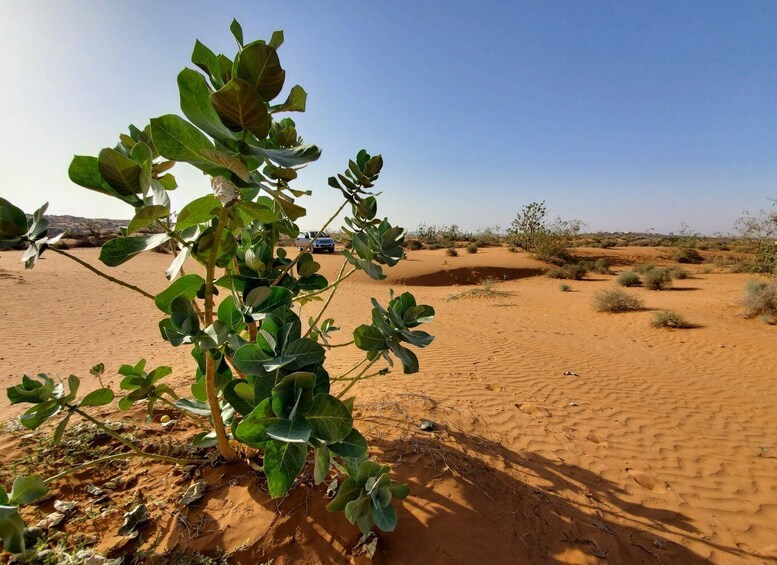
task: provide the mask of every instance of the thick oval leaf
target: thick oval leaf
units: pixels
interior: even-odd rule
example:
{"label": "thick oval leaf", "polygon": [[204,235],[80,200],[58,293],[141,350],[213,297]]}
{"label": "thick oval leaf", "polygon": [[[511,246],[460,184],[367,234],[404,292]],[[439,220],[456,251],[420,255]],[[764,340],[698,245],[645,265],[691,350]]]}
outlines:
{"label": "thick oval leaf", "polygon": [[248,130],[259,139],[264,139],[269,132],[271,120],[263,101],[251,85],[239,78],[233,78],[219,90],[211,95],[210,99],[217,113],[228,127],[239,130],[244,129]]}
{"label": "thick oval leaf", "polygon": [[127,191],[125,195],[113,188],[100,174],[98,160],[96,157],[88,156],[74,156],[68,170],[68,174],[71,181],[85,188],[118,198],[133,205],[137,205],[141,203],[140,199],[134,193]]}
{"label": "thick oval leaf", "polygon": [[278,222],[279,220],[278,216],[274,213],[270,207],[259,204],[255,202],[247,201],[242,201],[237,204],[237,208],[242,212],[243,212],[253,220],[256,220],[263,223],[270,224]]}
{"label": "thick oval leaf", "polygon": [[372,505],[372,517],[377,527],[383,531],[389,532],[395,529],[397,522],[397,517],[396,510],[393,505],[389,504],[383,506],[378,506]]}
{"label": "thick oval leaf", "polygon": [[329,445],[329,449],[338,455],[352,459],[365,458],[368,454],[368,445],[367,441],[359,431],[353,428],[343,440]]}
{"label": "thick oval leaf", "polygon": [[[291,305],[293,298],[292,292],[285,288],[278,286],[270,287],[270,294],[265,298],[260,301],[252,301],[251,312],[258,314],[268,313],[281,308],[286,307]],[[250,293],[258,289],[252,289],[246,297],[250,296]]]}
{"label": "thick oval leaf", "polygon": [[141,171],[141,167],[135,162],[114,149],[109,148],[105,148],[100,151],[98,158],[98,170],[102,177],[120,194],[127,195],[141,192],[140,175]]}
{"label": "thick oval leaf", "polygon": [[131,234],[150,226],[157,220],[169,216],[170,212],[169,208],[167,206],[159,205],[150,205],[139,209],[127,227],[127,234]]}
{"label": "thick oval leaf", "polygon": [[175,229],[180,232],[187,228],[208,222],[217,215],[222,206],[220,202],[211,194],[196,199],[188,203],[180,212],[176,220]]}
{"label": "thick oval leaf", "polygon": [[11,239],[11,238],[24,235],[28,230],[28,221],[24,212],[20,209],[1,197],[0,199],[0,239]]}
{"label": "thick oval leaf", "polygon": [[279,420],[268,425],[266,429],[266,433],[270,438],[284,442],[299,443],[307,443],[311,435],[311,427],[304,417],[297,417],[292,420]]}
{"label": "thick oval leaf", "polygon": [[321,149],[314,145],[300,145],[292,148],[269,149],[252,146],[250,148],[252,154],[261,158],[267,158],[282,167],[293,167],[316,161],[321,155]]}
{"label": "thick oval leaf", "polygon": [[80,406],[101,406],[106,405],[113,401],[115,395],[111,389],[103,388],[91,392],[86,395],[80,403]]}
{"label": "thick oval leaf", "polygon": [[179,73],[177,80],[179,88],[181,108],[187,118],[198,127],[216,139],[238,139],[239,135],[229,129],[222,122],[210,100],[210,91],[203,76],[194,70],[186,68]]}
{"label": "thick oval leaf", "polygon": [[247,375],[264,375],[266,372],[264,368],[264,364],[273,358],[261,349],[257,343],[249,343],[240,347],[235,353],[233,357],[233,361],[238,370]]}
{"label": "thick oval leaf", "polygon": [[264,100],[269,102],[279,94],[285,81],[285,72],[282,68],[275,48],[262,42],[253,42],[245,47],[238,55],[237,74],[239,78],[247,82]]}
{"label": "thick oval leaf", "polygon": [[21,476],[16,478],[9,494],[9,503],[12,505],[24,505],[36,501],[48,493],[48,488],[40,477],[36,475],[24,477]]}
{"label": "thick oval leaf", "polygon": [[296,478],[303,467],[307,456],[307,445],[302,443],[289,443],[273,440],[269,440],[266,445],[264,456],[264,472],[267,477],[269,494],[274,498],[278,498],[284,496],[292,486]]}
{"label": "thick oval leaf", "polygon": [[312,436],[329,444],[339,442],[345,439],[353,428],[353,421],[349,410],[340,400],[328,394],[318,394],[313,397],[313,403],[305,415],[310,424]]}
{"label": "thick oval leaf", "polygon": [[228,382],[223,389],[223,394],[226,401],[240,414],[244,416],[248,415],[254,410],[256,406],[254,402],[254,386],[243,379],[235,379]]}
{"label": "thick oval leaf", "polygon": [[157,295],[155,299],[156,306],[165,313],[170,314],[172,301],[179,296],[184,296],[190,300],[194,299],[198,291],[205,282],[201,276],[196,274],[188,274],[177,279],[166,289]]}
{"label": "thick oval leaf", "polygon": [[239,309],[236,307],[234,297],[230,295],[225,298],[219,305],[217,315],[218,319],[222,321],[231,331],[236,332],[240,331],[244,326],[244,321],[243,316]]}
{"label": "thick oval leaf", "polygon": [[381,351],[387,348],[386,340],[382,332],[372,325],[361,325],[353,331],[354,342],[357,347],[365,351]]}
{"label": "thick oval leaf", "polygon": [[167,242],[171,237],[165,233],[133,237],[121,237],[110,240],[102,246],[99,257],[104,264],[111,267],[117,266],[127,261],[140,253],[153,249]]}
{"label": "thick oval leaf", "polygon": [[357,483],[354,479],[349,477],[344,481],[335,497],[327,506],[327,510],[334,512],[344,511],[345,508],[348,503],[358,498],[359,495],[363,490],[362,486]]}
{"label": "thick oval leaf", "polygon": [[314,461],[314,483],[317,485],[322,483],[328,476],[330,463],[330,454],[329,449],[325,446],[315,448]]}
{"label": "thick oval leaf", "polygon": [[249,444],[257,444],[266,442],[269,438],[267,434],[267,427],[281,420],[274,413],[271,406],[271,401],[268,397],[258,404],[248,415],[241,419],[237,427],[237,436],[243,441]]}
{"label": "thick oval leaf", "polygon": [[293,111],[300,112],[305,112],[307,95],[304,89],[299,85],[295,85],[291,90],[285,102],[281,105],[273,109],[274,112],[289,112]]}
{"label": "thick oval leaf", "polygon": [[36,405],[29,409],[19,417],[19,422],[25,427],[29,429],[35,429],[38,427],[49,418],[59,412],[60,406],[56,399],[51,399]]}
{"label": "thick oval leaf", "polygon": [[215,149],[213,143],[197,128],[177,115],[169,114],[151,120],[151,131],[154,143],[160,154],[168,159],[187,162],[196,166],[209,174],[218,175],[222,174],[224,170],[220,167],[215,167],[210,159],[203,155],[202,150]]}
{"label": "thick oval leaf", "polygon": [[211,414],[209,405],[207,403],[185,398],[181,398],[175,402],[176,407],[196,415],[199,416],[210,416]]}

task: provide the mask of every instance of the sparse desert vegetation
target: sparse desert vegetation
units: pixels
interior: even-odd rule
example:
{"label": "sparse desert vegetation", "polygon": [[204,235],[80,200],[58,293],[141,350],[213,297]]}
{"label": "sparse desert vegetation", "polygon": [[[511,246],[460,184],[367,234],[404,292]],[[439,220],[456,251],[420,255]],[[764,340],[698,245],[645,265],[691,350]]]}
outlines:
{"label": "sparse desert vegetation", "polygon": [[651,326],[657,328],[664,328],[685,329],[693,327],[684,317],[675,311],[667,310],[663,310],[654,312],[651,318]]}
{"label": "sparse desert vegetation", "polygon": [[594,309],[598,312],[618,313],[641,310],[644,308],[644,303],[640,298],[636,296],[617,289],[610,290],[601,290],[596,293],[594,297],[593,304]]}

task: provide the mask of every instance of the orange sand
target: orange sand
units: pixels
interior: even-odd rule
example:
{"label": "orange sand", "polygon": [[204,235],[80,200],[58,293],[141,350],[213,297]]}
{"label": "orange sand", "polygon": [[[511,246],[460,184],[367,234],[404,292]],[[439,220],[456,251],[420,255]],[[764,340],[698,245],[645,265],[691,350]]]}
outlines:
{"label": "orange sand", "polygon": [[[777,562],[777,328],[737,316],[747,274],[698,274],[675,283],[676,290],[657,292],[631,288],[652,309],[672,308],[700,327],[689,330],[658,330],[649,326],[651,311],[600,315],[590,308],[594,291],[614,285],[614,276],[592,275],[589,280],[569,282],[574,292],[560,293],[559,282],[536,275],[542,264],[500,248],[447,258],[443,251],[412,251],[383,284],[356,275],[344,283],[330,310],[347,341],[353,328],[369,320],[370,296],[386,301],[389,287],[411,290],[420,302],[435,305],[437,317],[427,330],[438,337],[428,349],[419,352],[421,373],[409,376],[396,373],[356,386],[358,423],[379,458],[394,465],[399,478],[411,484],[411,494],[400,509],[398,530],[381,536],[375,563],[758,563]],[[3,298],[0,361],[0,386],[16,382],[21,373],[79,374],[92,389],[88,371],[96,362],[105,362],[111,384],[118,366],[146,356],[150,365],[171,364],[179,391],[185,395],[193,365],[187,349],[168,346],[157,333],[158,312],[151,301],[103,280],[63,257],[48,253],[35,270],[24,272],[17,252],[0,255],[0,288]],[[196,536],[172,517],[173,501],[166,511],[149,505],[155,523],[142,533],[162,551],[175,547],[211,552],[217,546],[234,553],[234,563],[346,562],[359,534],[342,516],[325,513],[320,488],[301,489],[278,505],[263,492],[261,482],[243,463],[206,469],[210,493],[187,514],[188,524],[203,523]],[[112,270],[154,293],[166,287],[163,274],[171,256],[150,253]],[[168,467],[139,463],[131,465],[146,496],[177,498],[186,486],[170,481]],[[493,286],[507,295],[446,300],[450,295],[478,287],[451,284],[505,276],[517,278]],[[354,348],[337,348],[329,354],[329,373],[336,375],[362,357]],[[330,277],[340,265],[339,256],[316,256]],[[18,454],[7,436],[0,441],[0,462]],[[633,260],[633,249],[586,252]],[[118,540],[98,529],[102,551],[115,548]],[[421,418],[435,421],[439,430],[431,434],[416,429]],[[97,250],[74,250],[74,254],[96,264]],[[2,401],[3,421],[20,413]],[[317,303],[304,308],[302,319],[317,312]],[[112,514],[111,528],[120,522],[121,508]]]}

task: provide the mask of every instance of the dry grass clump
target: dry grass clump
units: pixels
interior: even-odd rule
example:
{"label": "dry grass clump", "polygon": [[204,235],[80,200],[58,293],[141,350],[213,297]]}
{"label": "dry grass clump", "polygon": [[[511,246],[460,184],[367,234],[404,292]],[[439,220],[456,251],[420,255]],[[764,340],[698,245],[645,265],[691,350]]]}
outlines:
{"label": "dry grass clump", "polygon": [[639,274],[645,274],[647,271],[652,270],[656,268],[656,266],[651,264],[636,264],[633,268],[634,272],[638,273]]}
{"label": "dry grass clump", "polygon": [[571,286],[567,284],[563,283],[559,285],[559,290],[562,292],[571,292],[572,290]]}
{"label": "dry grass clump", "polygon": [[681,329],[694,327],[677,312],[668,310],[655,312],[653,315],[650,324],[656,328],[674,328]]}
{"label": "dry grass clump", "polygon": [[608,260],[604,258],[601,258],[594,261],[581,261],[580,264],[585,267],[587,271],[592,272],[599,274],[611,274],[610,270],[610,266]]}
{"label": "dry grass clump", "polygon": [[546,273],[547,277],[555,279],[580,280],[584,278],[588,271],[588,269],[584,263],[571,263],[551,270]]}
{"label": "dry grass clump", "polygon": [[423,244],[420,241],[416,240],[407,240],[405,243],[405,247],[410,250],[419,250],[423,248]]}
{"label": "dry grass clump", "polygon": [[449,295],[447,299],[449,301],[468,298],[494,298],[512,296],[511,292],[494,289],[495,281],[490,279],[485,279],[480,288],[474,288],[453,295]]}
{"label": "dry grass clump", "polygon": [[594,295],[593,307],[598,312],[609,312],[614,313],[643,310],[644,306],[643,301],[638,297],[617,289],[611,290],[601,290]]}
{"label": "dry grass clump", "polygon": [[456,249],[452,247],[448,247],[445,252],[446,256],[454,257],[458,256],[458,253]]}
{"label": "dry grass clump", "polygon": [[478,245],[475,243],[469,243],[466,247],[466,251],[469,253],[473,254],[478,252]]}
{"label": "dry grass clump", "polygon": [[689,278],[689,273],[683,269],[678,267],[670,267],[668,270],[672,278],[678,280],[683,280]]}
{"label": "dry grass clump", "polygon": [[745,309],[744,317],[751,318],[759,316],[766,322],[772,324],[777,320],[777,278],[768,282],[762,281],[750,281],[746,287],[746,295],[743,301],[743,305]]}
{"label": "dry grass clump", "polygon": [[639,274],[633,271],[624,271],[618,276],[617,283],[621,286],[626,287],[639,286],[642,282]]}
{"label": "dry grass clump", "polygon": [[673,278],[671,273],[669,270],[661,268],[654,268],[645,272],[644,275],[643,286],[650,290],[664,290],[671,287]]}
{"label": "dry grass clump", "polygon": [[673,249],[670,255],[671,258],[679,263],[690,264],[698,264],[703,262],[703,258],[695,248],[683,246]]}

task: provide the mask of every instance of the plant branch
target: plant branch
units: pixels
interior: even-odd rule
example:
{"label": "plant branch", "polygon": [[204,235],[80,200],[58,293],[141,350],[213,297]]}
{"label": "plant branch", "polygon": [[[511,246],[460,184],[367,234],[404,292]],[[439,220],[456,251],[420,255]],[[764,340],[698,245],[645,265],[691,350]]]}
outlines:
{"label": "plant branch", "polygon": [[[215,362],[211,354],[206,351],[206,391],[215,433],[216,433],[218,449],[221,455],[228,461],[234,460],[238,456],[229,444],[221,414],[221,410],[217,395],[215,380]],[[204,295],[205,323],[207,327],[213,323],[213,311],[214,307],[213,294],[216,261],[224,228],[226,208],[222,208],[218,216],[213,242],[206,267],[205,291]]]}
{"label": "plant branch", "polygon": [[347,342],[338,344],[330,344],[322,343],[322,346],[326,348],[335,348],[348,346],[353,344],[355,340],[352,340]]}
{"label": "plant branch", "polygon": [[[331,302],[332,299],[339,286],[339,281],[337,284],[329,285],[332,287],[330,293],[316,317],[310,325],[303,337],[308,337],[311,332],[318,323]],[[346,261],[344,261],[336,278],[341,279],[343,271],[348,263],[346,259]]]}
{"label": "plant branch", "polygon": [[340,398],[347,392],[359,381],[366,377],[364,376],[367,371],[380,357],[376,357],[365,366],[359,374],[351,379],[351,381],[337,396],[338,400]]}
{"label": "plant branch", "polygon": [[293,301],[300,301],[306,298],[312,297],[323,293],[335,286],[339,285],[342,282],[348,278],[355,272],[359,269],[355,267],[350,270],[350,271],[343,275],[323,289],[318,290],[304,295],[300,295],[294,298]]}
{"label": "plant branch", "polygon": [[[299,260],[305,253],[311,249],[315,241],[316,237],[310,239],[310,241],[308,245],[286,266],[270,286],[276,286],[280,281]],[[346,200],[316,233],[316,236],[324,231],[335,219],[349,202]]]}
{"label": "plant branch", "polygon": [[88,263],[77,257],[63,250],[53,247],[47,248],[54,252],[69,258],[99,276],[109,281],[134,291],[142,295],[147,298],[154,300],[155,296],[152,294],[138,287],[111,276],[97,269]]}

